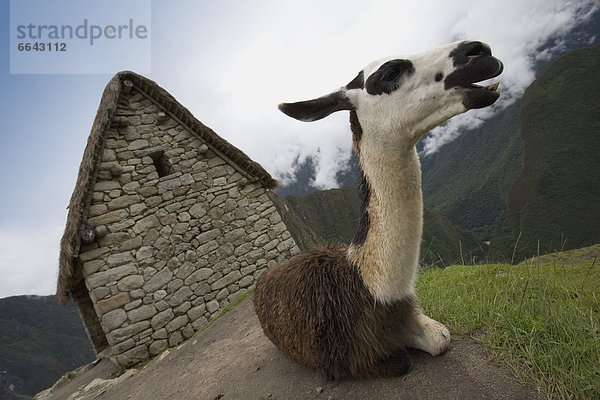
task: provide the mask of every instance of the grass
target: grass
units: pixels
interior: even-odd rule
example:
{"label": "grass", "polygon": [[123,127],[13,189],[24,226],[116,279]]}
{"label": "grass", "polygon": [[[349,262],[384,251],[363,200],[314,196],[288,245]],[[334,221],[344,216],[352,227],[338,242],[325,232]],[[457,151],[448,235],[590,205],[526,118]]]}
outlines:
{"label": "grass", "polygon": [[254,294],[255,288],[251,286],[251,288],[237,295],[231,299],[227,305],[220,309],[218,313],[209,321],[212,322],[220,318],[237,306],[240,303]]}
{"label": "grass", "polygon": [[575,265],[553,264],[454,266],[444,269],[431,269],[422,273],[418,286],[418,292],[424,309],[431,317],[445,323],[454,334],[469,335],[482,343],[492,354],[496,361],[509,365],[521,381],[528,382],[541,390],[549,399],[600,399],[600,330],[599,325],[600,303],[600,266],[590,262]]}

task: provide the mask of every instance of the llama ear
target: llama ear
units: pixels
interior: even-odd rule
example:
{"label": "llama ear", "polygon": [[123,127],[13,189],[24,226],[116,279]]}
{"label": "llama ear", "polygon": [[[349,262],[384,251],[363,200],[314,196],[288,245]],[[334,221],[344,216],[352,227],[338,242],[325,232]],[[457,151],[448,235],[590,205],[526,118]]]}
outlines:
{"label": "llama ear", "polygon": [[311,100],[292,103],[283,103],[279,105],[279,108],[282,112],[291,117],[301,121],[308,122],[319,120],[335,112],[343,110],[354,110],[355,108],[351,101],[345,93],[344,91],[340,90],[324,96]]}

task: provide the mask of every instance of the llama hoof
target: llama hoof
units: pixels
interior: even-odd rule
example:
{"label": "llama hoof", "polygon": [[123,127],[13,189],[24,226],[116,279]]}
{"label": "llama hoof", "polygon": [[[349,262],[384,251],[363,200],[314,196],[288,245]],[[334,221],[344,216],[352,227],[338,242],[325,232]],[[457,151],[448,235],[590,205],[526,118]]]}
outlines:
{"label": "llama hoof", "polygon": [[433,321],[438,325],[434,329],[434,343],[432,347],[432,352],[429,353],[433,356],[436,356],[445,353],[448,349],[450,344],[451,338],[450,333],[447,327],[437,321]]}
{"label": "llama hoof", "polygon": [[411,340],[411,347],[413,347],[425,351],[433,356],[437,356],[447,351],[450,345],[451,337],[449,330],[442,324],[422,314],[418,315],[416,320],[417,328]]}

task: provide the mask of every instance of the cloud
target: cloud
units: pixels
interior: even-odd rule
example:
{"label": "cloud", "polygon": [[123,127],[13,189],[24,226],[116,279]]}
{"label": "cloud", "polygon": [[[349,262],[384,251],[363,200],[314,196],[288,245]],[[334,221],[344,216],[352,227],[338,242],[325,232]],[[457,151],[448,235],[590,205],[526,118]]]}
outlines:
{"label": "cloud", "polygon": [[[497,2],[481,2],[453,26],[452,33],[458,38],[481,37],[492,43],[495,55],[504,61],[505,68],[501,76],[495,79],[500,81],[501,98],[491,107],[472,111],[454,118],[444,125],[433,130],[424,140],[423,154],[427,155],[437,152],[443,145],[452,141],[465,131],[479,126],[498,111],[505,108],[521,97],[524,91],[535,79],[534,66],[536,62],[545,61],[564,50],[565,44],[561,37],[565,35],[575,26],[591,16],[597,6],[585,1],[577,3],[554,1],[519,1],[509,4]],[[556,40],[548,47],[542,48],[551,38]]]}
{"label": "cloud", "polygon": [[27,230],[14,227],[0,227],[0,277],[0,298],[16,295],[31,294],[47,295],[55,293],[58,264],[59,243],[64,226],[59,224],[38,227],[34,230]]}
{"label": "cloud", "polygon": [[[430,154],[458,136],[461,132],[479,125],[497,111],[513,102],[535,78],[533,68],[538,48],[550,38],[559,38],[584,18],[593,3],[558,0],[457,1],[447,2],[425,0],[417,2],[375,1],[366,6],[363,1],[329,2],[307,1],[261,1],[239,13],[233,12],[228,18],[203,34],[210,38],[211,58],[205,53],[180,56],[177,66],[184,80],[173,79],[172,85],[185,94],[179,99],[207,124],[259,162],[284,183],[293,176],[294,161],[310,156],[314,158],[317,170],[314,184],[321,188],[336,186],[336,172],[346,167],[352,146],[346,117],[323,120],[309,124],[296,122],[280,114],[276,107],[279,102],[313,98],[327,93],[349,82],[364,65],[374,59],[395,54],[412,54],[459,39],[479,39],[491,44],[495,54],[505,62],[505,71],[501,78],[502,97],[495,107],[468,113],[433,131],[425,141],[425,153]],[[541,57],[549,57],[558,47],[547,51]],[[190,36],[190,26],[182,24]]]}

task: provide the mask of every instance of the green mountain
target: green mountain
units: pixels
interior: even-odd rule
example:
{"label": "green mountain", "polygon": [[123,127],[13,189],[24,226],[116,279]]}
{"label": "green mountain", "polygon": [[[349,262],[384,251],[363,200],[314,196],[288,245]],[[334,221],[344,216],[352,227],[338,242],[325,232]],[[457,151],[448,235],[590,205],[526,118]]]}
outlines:
{"label": "green mountain", "polygon": [[518,114],[521,102],[516,102],[499,113],[481,126],[462,135],[454,141],[444,146],[442,150],[422,160],[423,187],[424,199],[426,206],[436,210],[462,229],[470,231],[481,241],[488,241],[499,236],[507,235],[511,232],[506,199],[513,183],[522,166],[521,140],[518,134]]}
{"label": "green mountain", "polygon": [[479,241],[490,241],[488,256],[490,260],[511,261],[515,247],[515,261],[535,254],[542,253],[585,246],[597,243],[600,236],[600,144],[600,106],[597,102],[600,46],[571,51],[548,65],[526,91],[522,99],[499,113],[480,127],[464,134],[432,156],[423,159],[423,185],[425,204],[448,218],[461,229],[471,231]]}
{"label": "green mountain", "polygon": [[518,248],[519,258],[531,256],[539,253],[590,246],[600,240],[600,104],[597,97],[600,92],[600,45],[589,48],[576,50],[565,55],[549,66],[526,91],[523,97],[519,126],[523,143],[524,165],[509,194],[508,200],[514,241],[521,232]]}
{"label": "green mountain", "polygon": [[74,304],[70,302],[66,307],[59,306],[55,296],[16,296],[0,299],[0,399],[23,399],[51,386],[66,372],[92,361],[95,357]]}
{"label": "green mountain", "polygon": [[[277,204],[283,219],[295,240],[303,250],[318,244],[327,243],[350,243],[356,230],[360,213],[361,200],[357,189],[352,186],[315,192],[303,196],[293,195],[277,199]],[[430,265],[446,265],[450,263],[471,262],[474,257],[480,257],[482,252],[473,236],[459,230],[446,218],[435,211],[426,209],[424,215],[424,231],[422,249],[422,263]]]}

